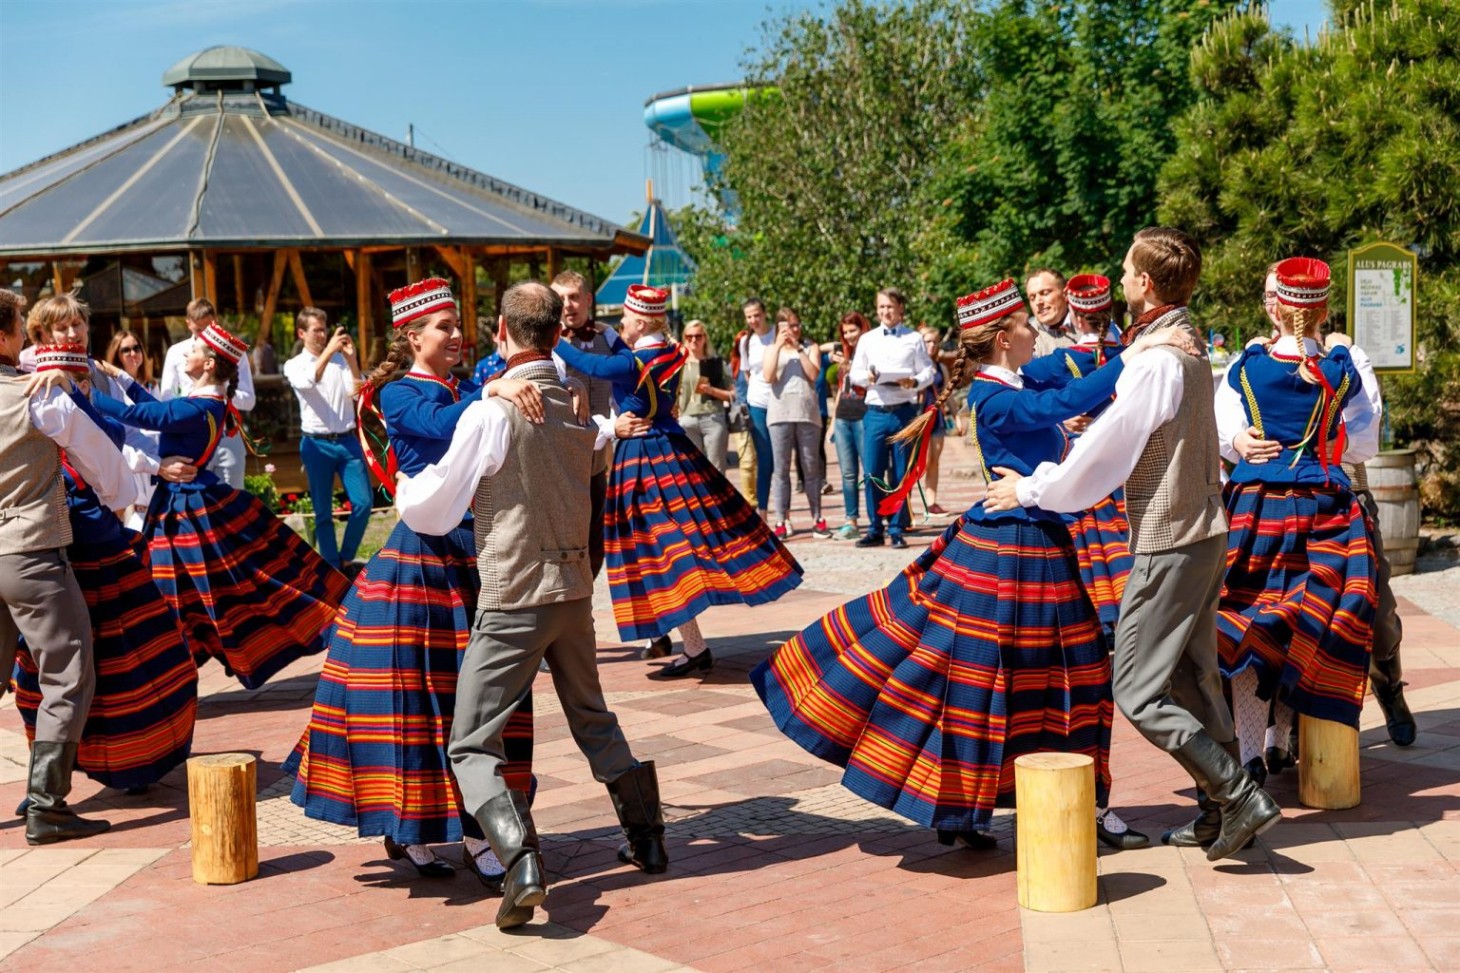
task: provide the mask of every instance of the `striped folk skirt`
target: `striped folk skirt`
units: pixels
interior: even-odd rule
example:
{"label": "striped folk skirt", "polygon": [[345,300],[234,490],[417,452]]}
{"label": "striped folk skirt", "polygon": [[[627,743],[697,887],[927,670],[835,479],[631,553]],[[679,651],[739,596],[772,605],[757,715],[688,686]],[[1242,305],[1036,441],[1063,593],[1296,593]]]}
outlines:
{"label": "striped folk skirt", "polygon": [[158,489],[154,494],[144,532],[150,543],[153,576],[158,589],[174,610],[199,664],[210,656],[219,660],[247,688],[256,689],[294,660],[323,650],[325,633],[350,582],[322,558],[250,493],[215,483],[198,490]]}
{"label": "striped folk skirt", "polygon": [[[297,779],[291,797],[312,818],[357,828],[361,836],[389,836],[402,845],[458,841],[463,835],[458,793],[447,755],[460,661],[467,646],[480,583],[470,520],[443,537],[418,534],[399,522],[385,544],[357,577],[338,614],[309,724],[283,769]],[[509,786],[530,793],[533,738],[531,694],[518,705],[503,735],[508,759],[500,771]],[[480,835],[468,818],[466,834]]]}
{"label": "striped folk skirt", "polygon": [[[197,670],[168,604],[160,597],[147,564],[147,548],[139,534],[123,528],[117,536],[94,543],[77,541],[68,548],[68,558],[87,605],[92,629],[96,685],[79,748],[77,766],[96,782],[120,789],[143,787],[161,779],[188,757],[193,735],[197,702]],[[22,642],[16,657],[15,679],[16,701],[29,737],[33,738],[36,713],[41,700],[36,663]]]}
{"label": "striped folk skirt", "polygon": [[1098,798],[1103,806],[1110,786],[1108,763],[1113,708],[1108,654],[1092,606],[1081,584],[1074,549],[1062,524],[1007,520],[957,522],[887,587],[847,603],[802,631],[751,673],[751,680],[780,729],[809,752],[846,769],[842,783],[857,795],[932,829],[985,830],[995,806],[1012,803],[1015,757],[1039,751],[1081,752],[1094,758]]}
{"label": "striped folk skirt", "polygon": [[604,519],[606,561],[616,625],[623,641],[658,638],[714,605],[769,603],[801,584],[802,568],[743,497],[683,434],[652,430],[648,435],[617,442]]}
{"label": "striped folk skirt", "polygon": [[1133,559],[1129,547],[1129,529],[1122,489],[1117,491],[1088,510],[1076,516],[1069,529],[1076,554],[1081,578],[1095,608],[1106,637],[1113,645],[1113,635],[1126,582],[1133,565]]}
{"label": "striped folk skirt", "polygon": [[1218,637],[1221,670],[1227,678],[1252,667],[1258,676],[1259,696],[1278,699],[1300,713],[1357,727],[1366,683],[1376,602],[1375,585],[1376,562],[1371,530],[1360,503],[1348,489],[1254,482],[1228,485],[1225,499],[1230,522],[1226,577],[1219,608]]}

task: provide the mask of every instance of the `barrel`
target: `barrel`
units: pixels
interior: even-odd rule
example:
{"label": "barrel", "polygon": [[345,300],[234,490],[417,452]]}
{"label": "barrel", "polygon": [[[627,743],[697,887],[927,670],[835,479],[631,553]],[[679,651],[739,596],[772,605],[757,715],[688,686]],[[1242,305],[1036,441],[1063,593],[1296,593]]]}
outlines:
{"label": "barrel", "polygon": [[1415,463],[1416,449],[1384,450],[1366,463],[1370,492],[1377,507],[1384,551],[1394,576],[1412,573],[1415,568],[1418,546],[1420,510]]}

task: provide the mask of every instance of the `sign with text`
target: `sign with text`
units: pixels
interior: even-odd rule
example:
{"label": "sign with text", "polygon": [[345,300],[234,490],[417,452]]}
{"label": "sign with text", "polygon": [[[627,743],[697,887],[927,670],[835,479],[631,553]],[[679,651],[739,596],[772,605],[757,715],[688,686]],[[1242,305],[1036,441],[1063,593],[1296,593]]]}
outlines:
{"label": "sign with text", "polygon": [[1415,368],[1415,297],[1417,278],[1417,256],[1412,252],[1395,244],[1381,242],[1366,245],[1349,251],[1348,326],[1353,341],[1368,353],[1377,372],[1412,372]]}

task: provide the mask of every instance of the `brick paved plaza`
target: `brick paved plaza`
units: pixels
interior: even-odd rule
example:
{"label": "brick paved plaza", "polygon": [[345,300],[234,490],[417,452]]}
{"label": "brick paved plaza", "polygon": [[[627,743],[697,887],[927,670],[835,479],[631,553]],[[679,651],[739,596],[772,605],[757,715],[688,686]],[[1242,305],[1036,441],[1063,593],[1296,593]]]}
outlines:
{"label": "brick paved plaza", "polygon": [[[289,782],[277,769],[306,723],[320,656],[297,664],[257,693],[244,691],[212,664],[203,671],[195,753],[244,751],[259,757],[260,876],[237,887],[203,887],[191,881],[185,779],[181,770],[143,796],[128,797],[79,778],[73,798],[82,812],[111,818],[112,832],[92,840],[28,850],[19,819],[7,815],[23,793],[25,738],[8,699],[0,717],[0,970],[92,971],[470,971],[847,970],[1460,970],[1460,632],[1454,625],[1460,569],[1399,580],[1409,697],[1420,724],[1419,742],[1405,751],[1390,745],[1372,700],[1364,713],[1364,803],[1349,812],[1315,812],[1298,807],[1293,773],[1270,785],[1287,818],[1241,858],[1213,866],[1200,854],[1162,847],[1101,857],[1100,902],[1087,912],[1057,916],[1021,912],[1016,901],[1011,819],[1000,815],[997,853],[940,848],[932,835],[853,797],[838,785],[838,773],[781,737],[747,683],[747,672],[790,632],[892,574],[937,533],[929,526],[910,552],[866,551],[799,533],[790,544],[807,569],[804,588],[771,607],[713,610],[702,625],[719,662],[708,680],[659,683],[644,678],[654,665],[613,641],[610,614],[599,611],[603,683],[638,756],[657,760],[667,806],[671,871],[652,879],[616,862],[612,806],[571,743],[546,676],[537,681],[536,816],[553,885],[537,922],[507,935],[491,925],[497,905],[464,870],[448,881],[426,881],[386,858],[379,842],[307,819],[287,799]],[[1192,811],[1191,782],[1117,717],[1114,803],[1130,823],[1155,835]],[[961,510],[976,494],[971,480],[951,478],[939,500]],[[944,468],[966,466],[953,442]]]}

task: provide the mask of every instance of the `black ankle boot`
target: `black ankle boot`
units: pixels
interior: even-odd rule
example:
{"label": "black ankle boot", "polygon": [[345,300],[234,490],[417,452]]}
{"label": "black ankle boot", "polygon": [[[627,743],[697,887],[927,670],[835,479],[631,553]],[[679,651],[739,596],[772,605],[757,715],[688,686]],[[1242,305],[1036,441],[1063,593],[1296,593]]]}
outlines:
{"label": "black ankle boot", "polygon": [[1231,855],[1245,847],[1251,840],[1281,820],[1281,809],[1265,791],[1255,785],[1247,773],[1230,753],[1204,732],[1198,732],[1172,755],[1221,808],[1220,834],[1207,849],[1207,860],[1215,861]]}
{"label": "black ankle boot", "polygon": [[655,763],[650,761],[641,764],[606,785],[627,840],[618,850],[619,861],[633,865],[648,874],[659,874],[667,871],[668,859],[663,839],[664,827]]}
{"label": "black ankle boot", "polygon": [[502,883],[503,899],[495,920],[496,927],[503,929],[519,926],[531,920],[536,907],[544,901],[547,889],[538,836],[535,830],[525,794],[509,788],[482,806],[475,815],[489,843],[506,870]]}
{"label": "black ankle boot", "polygon": [[1192,822],[1163,832],[1161,839],[1163,844],[1181,847],[1207,847],[1220,836],[1221,824],[1221,805],[1210,799],[1203,789],[1198,787],[1196,797],[1200,813]]}
{"label": "black ankle boot", "polygon": [[111,825],[106,821],[80,818],[66,803],[65,797],[69,792],[78,750],[77,743],[45,742],[37,741],[31,745],[28,793],[29,806],[26,811],[26,840],[31,846],[93,836],[107,831]]}
{"label": "black ankle boot", "polygon": [[1417,736],[1417,724],[1408,706],[1403,694],[1404,682],[1395,682],[1388,685],[1374,684],[1374,695],[1386,719],[1386,729],[1391,740],[1396,746],[1405,747],[1413,744]]}

